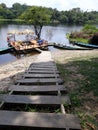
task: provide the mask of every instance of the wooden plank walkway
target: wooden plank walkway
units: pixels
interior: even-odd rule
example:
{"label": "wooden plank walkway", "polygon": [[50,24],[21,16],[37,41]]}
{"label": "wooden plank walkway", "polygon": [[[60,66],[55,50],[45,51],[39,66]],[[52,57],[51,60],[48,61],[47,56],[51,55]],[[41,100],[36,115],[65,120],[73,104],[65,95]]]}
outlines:
{"label": "wooden plank walkway", "polygon": [[[29,67],[24,73],[21,79],[16,82],[17,84],[10,86],[9,90],[9,94],[0,94],[0,103],[1,101],[0,108],[0,129],[8,128],[13,129],[13,127],[24,128],[30,128],[30,130],[35,128],[40,129],[52,129],[56,130],[60,129],[65,130],[63,129],[69,130],[73,129],[74,130],[81,130],[80,122],[78,118],[75,115],[71,114],[67,114],[66,109],[64,106],[65,104],[67,105],[71,105],[71,103],[65,86],[60,84],[64,84],[60,77],[59,73],[54,62],[51,58],[51,56],[50,52],[42,52],[37,59],[36,62],[32,63]],[[23,109],[24,105],[32,105],[36,107],[36,112],[30,112],[29,109]],[[54,106],[59,106],[60,111],[59,113],[55,113],[58,109],[58,108]],[[47,110],[50,105],[52,110],[52,113],[49,108],[48,112],[45,108],[47,108]],[[15,109],[18,104],[18,108],[21,108],[21,112],[20,109]],[[38,110],[41,109],[43,110],[43,112]],[[37,108],[40,105],[41,108]],[[35,109],[31,107],[30,109]],[[54,94],[56,91],[56,95]]]}

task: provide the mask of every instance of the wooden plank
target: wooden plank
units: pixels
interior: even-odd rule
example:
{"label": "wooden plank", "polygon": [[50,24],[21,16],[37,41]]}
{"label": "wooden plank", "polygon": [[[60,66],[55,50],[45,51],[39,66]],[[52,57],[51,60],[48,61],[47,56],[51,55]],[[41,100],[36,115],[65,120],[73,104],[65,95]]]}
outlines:
{"label": "wooden plank", "polygon": [[30,65],[43,65],[50,66],[57,65],[55,63],[50,61],[51,62],[41,62],[33,63]]}
{"label": "wooden plank", "polygon": [[28,74],[26,73],[22,75],[27,78],[33,77],[31,78],[52,78],[59,77],[59,74]]}
{"label": "wooden plank", "polygon": [[17,91],[24,92],[55,92],[60,91],[68,93],[67,92],[67,91],[65,87],[66,86],[60,85],[56,85],[58,86],[54,85],[50,85],[44,86],[45,85],[40,86],[36,85],[37,86],[32,85],[34,86],[31,85],[31,86],[24,85],[26,86],[22,85],[14,85],[10,87],[9,90],[10,91],[15,91],[19,92]]}
{"label": "wooden plank", "polygon": [[38,68],[36,67],[45,68],[56,68],[57,69],[56,65],[50,65],[52,66],[44,65],[30,65],[30,68]]}
{"label": "wooden plank", "polygon": [[26,84],[35,84],[33,83],[37,84],[41,84],[45,83],[48,84],[57,83],[62,84],[64,82],[59,78],[50,78],[52,79],[48,78],[47,79],[45,78],[36,78],[32,79],[34,78],[28,78],[30,79],[25,79],[17,80],[17,83]]}
{"label": "wooden plank", "polygon": [[33,70],[28,69],[27,71],[31,71],[40,72],[45,72],[50,73],[48,72],[54,73],[58,73],[58,71],[56,70],[44,69],[31,69]]}
{"label": "wooden plank", "polygon": [[42,52],[42,50],[38,48],[36,48],[34,49],[40,53]]}
{"label": "wooden plank", "polygon": [[14,95],[2,94],[1,93],[0,98],[1,103],[2,101],[6,103],[12,103],[16,104],[14,103],[25,104],[38,104],[36,105],[41,104],[41,105],[43,104],[46,105],[50,105],[48,104],[52,105],[56,105],[65,104],[65,103],[70,104],[70,100],[68,96],[60,96],[62,97],[58,96],[35,96],[21,95]]}
{"label": "wooden plank", "polygon": [[39,73],[46,74],[58,74],[59,72],[58,71],[54,71],[42,70],[28,70],[25,72],[30,73],[36,73],[41,74]]}
{"label": "wooden plank", "polygon": [[61,114],[49,113],[38,113],[26,112],[10,111],[2,111],[4,110],[0,111],[0,126],[19,126],[39,128],[65,128],[65,129],[68,128],[77,130],[81,130],[80,122],[79,121],[77,117],[71,114],[67,114],[65,115]]}
{"label": "wooden plank", "polygon": [[46,68],[42,67],[44,68],[37,67],[33,67],[31,68],[30,66],[28,70],[44,70],[48,71],[46,70],[51,71],[57,71],[57,69],[55,68]]}
{"label": "wooden plank", "polygon": [[29,66],[32,67],[45,67],[47,68],[54,67],[55,69],[56,65],[57,64],[33,64]]}

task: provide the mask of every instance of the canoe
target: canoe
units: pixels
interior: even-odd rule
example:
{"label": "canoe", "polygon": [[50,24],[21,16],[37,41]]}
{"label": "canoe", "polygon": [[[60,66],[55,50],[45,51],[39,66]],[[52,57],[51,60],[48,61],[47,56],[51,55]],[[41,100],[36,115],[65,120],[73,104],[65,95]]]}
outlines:
{"label": "canoe", "polygon": [[7,47],[5,48],[0,48],[0,55],[3,54],[10,52],[10,50],[14,47]]}
{"label": "canoe", "polygon": [[54,44],[54,47],[61,49],[68,50],[91,50],[91,48],[80,47],[75,45],[76,46],[68,46],[60,44]]}
{"label": "canoe", "polygon": [[98,49],[98,45],[89,44],[80,42],[75,42],[77,43],[73,43],[78,46],[87,48]]}

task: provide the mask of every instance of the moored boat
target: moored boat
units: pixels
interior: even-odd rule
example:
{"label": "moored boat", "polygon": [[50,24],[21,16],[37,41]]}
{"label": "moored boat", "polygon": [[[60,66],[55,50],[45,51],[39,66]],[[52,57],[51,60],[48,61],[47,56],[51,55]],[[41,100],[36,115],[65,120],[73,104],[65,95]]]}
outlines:
{"label": "moored boat", "polygon": [[13,47],[7,47],[5,48],[0,48],[0,55],[10,52],[11,49],[13,49]]}
{"label": "moored boat", "polygon": [[74,44],[78,46],[84,47],[87,48],[98,49],[98,45],[90,44],[79,42],[75,42]]}
{"label": "moored boat", "polygon": [[61,49],[68,50],[91,50],[91,48],[80,47],[75,45],[74,46],[70,46],[59,44],[54,44],[54,47]]}
{"label": "moored boat", "polygon": [[[25,34],[22,30],[22,32],[14,31],[15,32],[10,33],[12,32],[8,33],[9,36],[7,38],[8,46],[13,47],[15,51],[20,52],[26,52],[34,50],[39,50],[35,48],[43,49],[41,50],[46,49],[44,50],[48,49],[48,41],[44,40],[39,40],[34,36],[33,35],[34,33],[30,31],[27,32],[26,30]],[[15,34],[18,35],[25,35],[25,40],[16,40]]]}

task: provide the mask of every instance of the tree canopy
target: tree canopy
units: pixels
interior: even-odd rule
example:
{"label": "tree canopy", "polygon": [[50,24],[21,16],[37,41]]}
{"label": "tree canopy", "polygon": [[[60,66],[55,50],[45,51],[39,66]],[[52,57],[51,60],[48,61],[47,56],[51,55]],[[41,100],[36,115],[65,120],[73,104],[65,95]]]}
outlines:
{"label": "tree canopy", "polygon": [[[82,24],[82,25],[86,24],[97,24],[98,22],[98,13],[97,11],[93,11],[87,12],[89,11],[83,11],[79,8],[74,8],[68,11],[67,12],[65,7],[65,11],[59,11],[56,9],[49,8],[45,8],[45,10],[48,10],[44,12],[48,12],[47,11],[49,12],[46,14],[50,14],[51,18],[49,19],[51,19],[51,23],[69,24],[79,24],[77,25]],[[8,8],[4,3],[1,3],[0,6],[0,19],[16,19],[20,18],[21,15],[24,14],[25,11],[31,8],[32,7],[24,4],[22,5],[19,3],[15,3],[11,6],[13,7]],[[39,12],[41,7],[40,7],[36,7],[38,11],[38,8],[39,8]],[[34,5],[33,8],[35,8]]]}
{"label": "tree canopy", "polygon": [[28,21],[29,24],[33,24],[34,26],[36,36],[37,34],[38,39],[40,39],[41,32],[43,25],[48,24],[46,23],[50,23],[50,16],[51,18],[49,11],[50,10],[46,10],[48,9],[44,7],[40,7],[34,6],[32,7],[23,13],[20,17],[20,18],[25,20]]}

